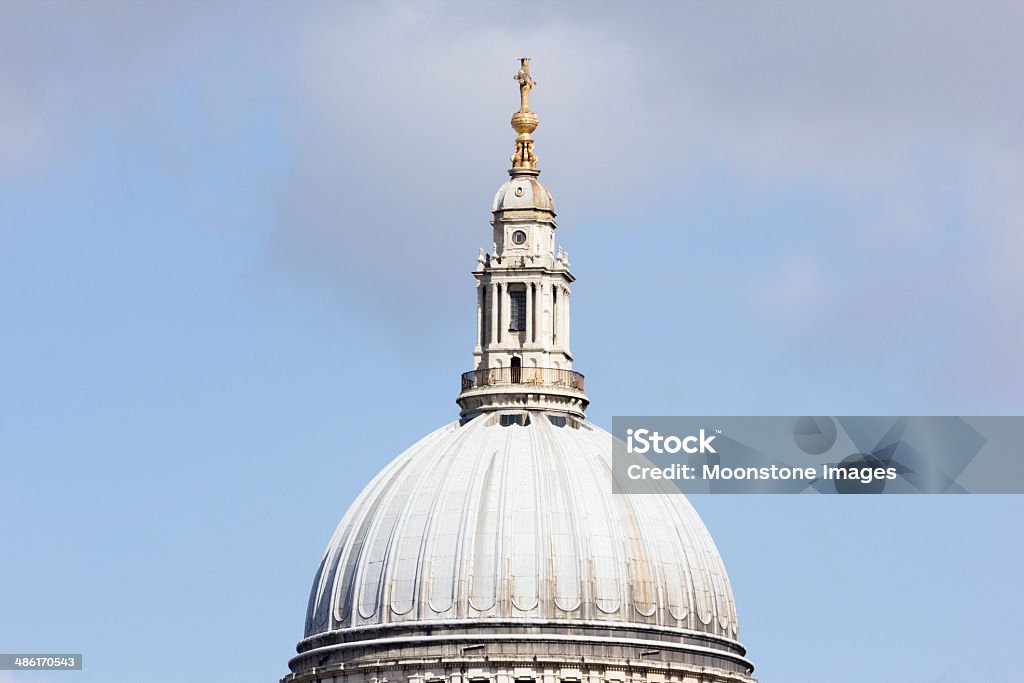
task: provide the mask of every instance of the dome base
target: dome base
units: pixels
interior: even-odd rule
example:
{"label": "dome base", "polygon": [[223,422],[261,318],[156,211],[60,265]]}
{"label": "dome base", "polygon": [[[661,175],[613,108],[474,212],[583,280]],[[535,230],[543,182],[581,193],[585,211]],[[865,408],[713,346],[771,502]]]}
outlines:
{"label": "dome base", "polygon": [[281,683],[308,683],[333,680],[351,683],[416,680],[426,683],[520,683],[605,681],[675,683],[753,683],[752,667],[739,643],[697,632],[609,623],[499,622],[492,624],[480,621],[440,626],[410,624],[400,627],[344,630],[322,634],[299,643],[300,654],[289,662],[292,673],[284,677]]}

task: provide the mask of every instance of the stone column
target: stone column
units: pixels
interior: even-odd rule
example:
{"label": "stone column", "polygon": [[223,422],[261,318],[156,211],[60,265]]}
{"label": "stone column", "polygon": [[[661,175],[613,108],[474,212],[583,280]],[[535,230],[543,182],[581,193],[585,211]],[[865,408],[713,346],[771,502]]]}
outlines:
{"label": "stone column", "polygon": [[534,309],[535,323],[534,339],[535,343],[539,345],[543,344],[543,331],[544,327],[543,316],[544,303],[543,298],[542,283],[536,282],[534,288]]}
{"label": "stone column", "polygon": [[539,343],[545,350],[549,350],[551,346],[551,332],[550,328],[551,324],[550,309],[550,287],[549,283],[545,281],[540,284],[539,291],[540,328]]}
{"label": "stone column", "polygon": [[559,289],[559,332],[560,348],[565,349],[566,347],[566,340],[565,336],[566,332],[566,292],[565,288],[560,286]]}
{"label": "stone column", "polygon": [[557,285],[553,284],[551,288],[551,307],[552,311],[551,340],[551,344],[552,348],[556,348],[560,340],[559,330],[560,322],[560,318],[559,305],[560,299]]}
{"label": "stone column", "polygon": [[508,285],[505,284],[500,287],[500,308],[501,314],[499,324],[499,333],[500,337],[499,341],[506,340],[507,332],[510,326],[510,298],[508,290]]}
{"label": "stone column", "polygon": [[530,344],[533,340],[533,333],[534,329],[533,320],[533,287],[532,283],[525,283],[526,326],[525,335],[525,343]]}
{"label": "stone column", "polygon": [[540,335],[537,330],[542,327],[542,302],[540,299],[540,284],[534,283],[531,290],[531,295],[533,298],[533,307],[534,325],[533,338],[532,340],[535,344],[539,341]]}
{"label": "stone column", "polygon": [[498,287],[497,283],[492,283],[490,289],[489,321],[490,325],[490,334],[488,340],[488,346],[495,344],[498,340],[498,309],[496,305],[499,300]]}
{"label": "stone column", "polygon": [[478,283],[477,290],[477,339],[475,352],[480,352],[483,348],[485,332],[484,331],[484,316],[483,318],[485,291],[483,285]]}
{"label": "stone column", "polygon": [[570,346],[570,293],[568,288],[565,288],[563,293],[564,325],[564,347],[567,352],[569,352]]}

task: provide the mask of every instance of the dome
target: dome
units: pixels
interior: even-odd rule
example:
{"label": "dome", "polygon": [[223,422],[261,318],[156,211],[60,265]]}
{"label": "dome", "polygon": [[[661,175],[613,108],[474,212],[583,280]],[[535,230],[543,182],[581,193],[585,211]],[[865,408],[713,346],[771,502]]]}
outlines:
{"label": "dome", "polygon": [[535,176],[527,175],[518,175],[511,178],[500,187],[495,195],[492,207],[493,212],[507,210],[536,209],[555,212],[554,202],[551,194],[547,189]]}
{"label": "dome", "polygon": [[635,629],[706,634],[716,640],[737,641],[738,629],[734,600],[723,563],[705,526],[683,494],[612,495],[610,434],[587,422],[532,412],[482,415],[466,423],[453,422],[422,439],[394,460],[369,484],[348,511],[328,544],[312,587],[305,630],[307,640],[332,631],[409,626],[424,627],[459,623],[543,623],[630,625]]}

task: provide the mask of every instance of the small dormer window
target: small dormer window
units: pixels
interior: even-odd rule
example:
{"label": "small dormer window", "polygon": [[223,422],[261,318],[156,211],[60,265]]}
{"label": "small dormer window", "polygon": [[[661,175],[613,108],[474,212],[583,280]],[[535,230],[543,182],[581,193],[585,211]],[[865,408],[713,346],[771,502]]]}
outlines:
{"label": "small dormer window", "polygon": [[518,230],[512,233],[512,239],[513,243],[517,245],[521,245],[525,243],[527,236],[525,232],[521,230]]}

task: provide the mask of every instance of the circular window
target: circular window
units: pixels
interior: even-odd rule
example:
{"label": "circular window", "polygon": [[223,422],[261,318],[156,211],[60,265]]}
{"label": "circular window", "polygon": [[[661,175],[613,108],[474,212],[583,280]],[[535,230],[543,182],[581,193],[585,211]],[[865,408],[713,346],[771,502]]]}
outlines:
{"label": "circular window", "polygon": [[522,186],[518,186],[517,188],[516,186],[514,193],[516,197],[522,197],[524,193],[524,189]]}
{"label": "circular window", "polygon": [[516,230],[512,235],[512,240],[514,244],[518,245],[522,245],[526,240],[526,233],[520,230]]}

